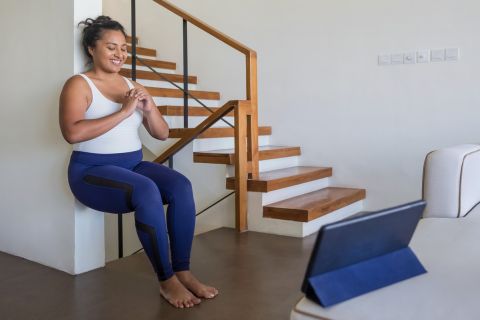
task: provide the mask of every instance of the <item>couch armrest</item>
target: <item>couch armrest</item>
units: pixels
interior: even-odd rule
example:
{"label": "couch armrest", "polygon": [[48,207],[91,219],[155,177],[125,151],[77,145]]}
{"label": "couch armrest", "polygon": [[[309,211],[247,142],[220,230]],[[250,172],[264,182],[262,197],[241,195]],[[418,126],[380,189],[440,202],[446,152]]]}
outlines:
{"label": "couch armrest", "polygon": [[424,217],[448,217],[453,218],[466,216],[480,201],[480,145],[467,144],[469,145],[460,145],[430,152],[425,158],[423,174],[423,186],[422,197],[428,203],[424,212]]}

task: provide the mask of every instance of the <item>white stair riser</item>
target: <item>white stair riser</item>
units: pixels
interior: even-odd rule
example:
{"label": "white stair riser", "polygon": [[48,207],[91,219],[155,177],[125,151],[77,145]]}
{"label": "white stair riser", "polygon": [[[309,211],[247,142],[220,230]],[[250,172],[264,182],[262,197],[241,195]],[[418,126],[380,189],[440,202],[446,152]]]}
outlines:
{"label": "white stair riser", "polygon": [[[193,148],[194,152],[207,151],[223,149],[231,149],[235,147],[234,142],[234,137],[227,137],[225,138],[220,138],[198,139],[194,140]],[[270,136],[259,136],[258,138],[259,146],[264,146],[270,144]]]}
{"label": "white stair riser", "polygon": [[[170,69],[156,68],[154,67],[153,69],[158,72],[161,73],[175,74],[175,70]],[[137,63],[136,70],[147,71],[151,71],[148,67],[144,66],[139,63]],[[125,64],[124,63],[123,68],[128,69],[132,69],[131,65],[127,64]]]}
{"label": "white stair riser", "polygon": [[[175,143],[179,139],[168,139],[165,141],[163,141],[153,138],[142,125],[139,130],[140,137],[143,144],[154,154],[158,156],[169,147]],[[209,138],[205,139],[194,139],[193,144],[194,151],[209,151],[204,149],[200,149],[203,147],[209,147],[214,148],[210,150],[224,149],[233,148],[234,146],[233,138]],[[260,145],[269,145],[269,136],[260,136],[259,141]]]}
{"label": "white stair riser", "polygon": [[262,172],[275,170],[290,167],[298,166],[299,161],[299,157],[297,156],[293,156],[291,157],[279,158],[277,159],[263,160],[259,162],[259,171]]}
{"label": "white stair riser", "polygon": [[[158,97],[154,96],[153,98],[157,106],[158,105],[166,105],[179,106],[183,106],[183,98],[160,97]],[[208,107],[218,107],[219,105],[219,100],[205,100],[199,99],[200,101]],[[189,106],[201,106],[197,101],[193,99],[189,99],[189,103],[188,101]]]}
{"label": "white stair riser", "polygon": [[[164,116],[171,129],[172,128],[183,128],[183,123],[184,119],[183,116]],[[208,117],[189,117],[188,122],[188,124],[189,128],[193,128],[197,126]],[[229,127],[226,123],[221,120],[220,120],[215,123],[212,127]],[[232,117],[225,117],[222,119],[224,119],[234,125],[234,118]]]}
{"label": "white stair riser", "polygon": [[[299,161],[298,156],[289,157],[276,159],[263,160],[259,161],[259,171],[262,172],[274,170],[291,167],[298,166]],[[226,167],[227,177],[231,177],[235,175],[235,165],[227,165]]]}
{"label": "white stair riser", "polygon": [[[167,88],[174,89],[179,89],[176,87],[172,84],[166,81],[149,80],[143,79],[138,79],[135,81],[147,87]],[[194,84],[189,84],[189,90],[196,90],[198,87]],[[177,82],[173,82],[181,88],[183,88],[183,83]]]}
{"label": "white stair riser", "polygon": [[261,193],[262,195],[262,206],[266,205],[287,199],[300,195],[322,189],[328,187],[330,184],[330,178],[323,178],[300,184],[280,189],[265,193]]}
{"label": "white stair riser", "polygon": [[[136,56],[140,58],[141,59],[150,59],[155,60],[157,59],[156,56],[144,55],[138,54],[138,52]],[[129,53],[128,56],[129,57],[133,56]],[[136,62],[139,64],[140,64],[140,62]]]}

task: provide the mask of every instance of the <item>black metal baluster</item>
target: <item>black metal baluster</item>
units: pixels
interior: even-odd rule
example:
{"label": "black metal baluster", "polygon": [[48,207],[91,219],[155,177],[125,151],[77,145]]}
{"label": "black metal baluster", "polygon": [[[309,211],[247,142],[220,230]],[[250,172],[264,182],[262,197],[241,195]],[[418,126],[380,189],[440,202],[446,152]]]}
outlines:
{"label": "black metal baluster", "polygon": [[184,92],[184,128],[188,128],[188,46],[187,39],[188,41],[187,34],[187,20],[183,19],[183,62]]}
{"label": "black metal baluster", "polygon": [[131,71],[131,79],[136,82],[136,17],[135,0],[131,0],[131,29],[132,45],[131,60],[132,58]]}

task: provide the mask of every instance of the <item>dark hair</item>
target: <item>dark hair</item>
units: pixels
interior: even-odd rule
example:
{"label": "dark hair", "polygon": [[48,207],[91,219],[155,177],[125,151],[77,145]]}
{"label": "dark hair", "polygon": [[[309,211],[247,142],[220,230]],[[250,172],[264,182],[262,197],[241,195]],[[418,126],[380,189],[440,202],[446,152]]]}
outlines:
{"label": "dark hair", "polygon": [[121,31],[126,38],[126,34],[124,28],[120,23],[116,21],[111,19],[110,17],[101,15],[94,19],[88,18],[85,20],[80,22],[77,26],[83,25],[85,26],[82,33],[82,42],[83,48],[85,53],[89,59],[89,62],[92,62],[92,57],[88,50],[89,47],[95,47],[95,42],[100,39],[104,30],[114,30]]}

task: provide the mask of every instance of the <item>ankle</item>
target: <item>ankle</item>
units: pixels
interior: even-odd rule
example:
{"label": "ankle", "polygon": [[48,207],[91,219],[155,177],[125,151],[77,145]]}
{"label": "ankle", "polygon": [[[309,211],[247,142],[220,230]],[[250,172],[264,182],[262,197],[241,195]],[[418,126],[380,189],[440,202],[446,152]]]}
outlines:
{"label": "ankle", "polygon": [[160,287],[163,288],[168,288],[179,283],[180,283],[176,275],[175,274],[173,275],[167,279],[159,282]]}

